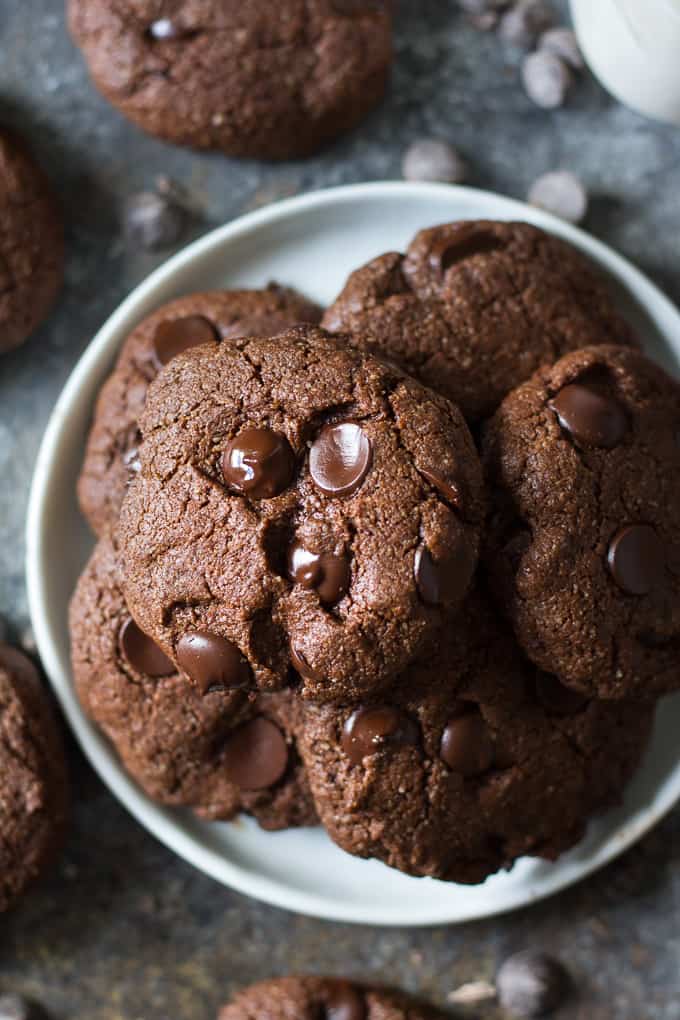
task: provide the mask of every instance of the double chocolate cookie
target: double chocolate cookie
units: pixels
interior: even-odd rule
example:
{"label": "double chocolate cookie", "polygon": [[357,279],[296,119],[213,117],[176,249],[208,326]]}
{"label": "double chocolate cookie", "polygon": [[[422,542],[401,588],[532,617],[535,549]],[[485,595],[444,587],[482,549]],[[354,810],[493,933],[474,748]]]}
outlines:
{"label": "double chocolate cookie", "polygon": [[178,299],[160,308],[137,326],[124,343],[112,374],[104,385],[98,398],[78,487],[79,502],[83,513],[98,536],[105,534],[116,524],[129,478],[138,469],[139,419],[150,383],[164,365],[180,352],[197,344],[221,341],[249,335],[273,335],[298,322],[319,322],[321,309],[291,289],[272,284],[265,289],[199,293]]}
{"label": "double chocolate cookie", "polygon": [[411,875],[475,884],[526,854],[553,859],[579,841],[592,814],[616,801],[639,761],[651,728],[653,707],[638,703],[589,701],[527,664],[482,595],[471,596],[455,627],[444,632],[438,654],[409,669],[387,697],[334,706],[305,703],[300,707],[299,744],[321,821],[332,838],[345,850],[360,857],[376,858]]}
{"label": "double chocolate cookie", "polygon": [[125,595],[134,617],[200,689],[217,682],[228,688],[277,689],[300,676],[305,694],[325,701],[361,696],[391,685],[395,674],[438,639],[440,627],[464,601],[475,568],[483,510],[481,469],[471,437],[458,409],[408,377],[312,327],[298,327],[276,338],[253,338],[197,348],[174,359],[151,386],[142,419],[141,469],[128,489],[119,524]]}
{"label": "double chocolate cookie", "polygon": [[352,334],[353,342],[395,362],[419,380],[456,402],[470,422],[490,415],[506,394],[545,364],[552,363],[563,354],[590,344],[632,342],[632,335],[595,270],[574,248],[528,224],[472,220],[434,227],[418,233],[405,254],[387,253],[354,272],[321,323],[331,332]]}
{"label": "double chocolate cookie", "polygon": [[23,142],[15,133],[0,127],[0,354],[22,344],[47,315],[61,286],[63,271],[63,235],[61,219],[47,179],[34,162]]}
{"label": "double chocolate cookie", "polygon": [[402,993],[370,987],[336,978],[300,977],[285,977],[259,983],[243,990],[219,1013],[219,1020],[309,1020],[443,1020],[443,1015],[431,1007],[419,1003]]}
{"label": "double chocolate cookie", "polygon": [[604,698],[654,698],[680,687],[680,385],[634,349],[606,346],[577,351],[541,371],[507,398],[487,427],[484,446],[493,510],[485,560],[501,602],[527,655],[540,667],[553,670],[575,689]]}
{"label": "double chocolate cookie", "polygon": [[151,797],[164,804],[188,806],[203,818],[227,820],[242,810],[252,814],[264,829],[278,829],[315,823],[316,817],[302,766],[295,747],[289,722],[291,693],[249,698],[244,692],[215,689],[204,694],[189,684],[165,655],[136,625],[125,606],[116,552],[109,538],[101,539],[78,584],[71,606],[70,617],[73,668],[76,688],[84,709],[111,741],[127,771]]}
{"label": "double chocolate cookie", "polygon": [[56,720],[51,714],[36,668],[23,654],[5,644],[0,644],[0,913],[11,907],[29,884],[42,874],[61,845],[65,830],[68,799],[68,787],[64,754]]}
{"label": "double chocolate cookie", "polygon": [[184,0],[68,0],[70,32],[86,58],[94,83],[107,99],[144,130],[175,143],[218,149],[232,156],[283,159],[306,156],[340,134],[354,127],[383,96],[392,58],[391,0],[279,0]]}

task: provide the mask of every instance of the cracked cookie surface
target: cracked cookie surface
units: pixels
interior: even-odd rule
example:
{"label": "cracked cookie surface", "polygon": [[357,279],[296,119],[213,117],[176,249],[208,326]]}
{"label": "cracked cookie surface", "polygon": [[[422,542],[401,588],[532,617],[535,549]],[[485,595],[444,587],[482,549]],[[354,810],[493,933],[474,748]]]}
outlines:
{"label": "cracked cookie surface", "polygon": [[229,820],[242,810],[254,816],[263,828],[273,830],[317,823],[303,766],[298,757],[289,722],[290,692],[255,698],[241,692],[214,691],[203,696],[178,673],[174,666],[131,620],[123,596],[117,555],[110,538],[101,539],[81,577],[71,602],[70,617],[72,660],[76,689],[83,708],[112,742],[126,770],[152,798],[164,804],[189,807],[199,816],[211,820]]}
{"label": "cracked cookie surface", "polygon": [[524,650],[540,667],[555,670],[571,687],[605,698],[654,698],[680,687],[680,385],[634,349],[603,346],[574,352],[538,374],[507,397],[485,430],[484,457],[493,508],[485,556],[486,567]]}
{"label": "cracked cookie surface", "polygon": [[354,272],[321,322],[330,332],[351,334],[356,343],[395,362],[419,380],[456,402],[471,423],[491,414],[506,394],[542,366],[577,348],[600,343],[633,343],[632,332],[619,314],[598,273],[582,255],[566,243],[524,222],[463,221],[425,229],[416,235],[405,254],[386,253]]}
{"label": "cracked cookie surface", "polygon": [[0,353],[21,345],[48,314],[61,285],[63,272],[63,235],[61,219],[47,179],[35,163],[21,139],[12,131],[0,126]]}
{"label": "cracked cookie surface", "polygon": [[144,130],[172,142],[203,148],[219,149],[232,156],[285,160],[310,154],[329,141],[354,127],[383,96],[392,58],[392,17],[390,0],[283,0],[275,5],[266,0],[136,0],[69,0],[68,11],[71,34],[84,54],[94,83],[108,100]]}
{"label": "cracked cookie surface", "polygon": [[136,620],[201,688],[217,679],[225,686],[276,689],[300,676],[305,695],[329,701],[387,687],[396,673],[437,640],[440,627],[462,605],[475,568],[484,509],[481,468],[470,434],[457,408],[410,378],[312,327],[298,327],[275,338],[253,338],[194,349],[174,359],[151,386],[142,419],[141,470],[128,489],[118,526],[126,599]]}
{"label": "cracked cookie surface", "polygon": [[100,537],[116,525],[129,478],[138,468],[137,450],[140,442],[138,423],[149,385],[165,362],[184,348],[200,342],[222,341],[254,333],[259,335],[279,332],[298,322],[319,322],[321,309],[295,291],[275,284],[261,290],[215,291],[188,295],[163,306],[142,321],[124,342],[113,371],[100,391],[78,483],[78,496],[81,509],[95,533]]}

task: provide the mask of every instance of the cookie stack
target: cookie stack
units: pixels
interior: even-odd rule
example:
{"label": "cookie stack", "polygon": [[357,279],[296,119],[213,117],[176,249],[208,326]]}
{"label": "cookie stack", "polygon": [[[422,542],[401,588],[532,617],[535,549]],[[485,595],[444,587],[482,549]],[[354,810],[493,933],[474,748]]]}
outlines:
{"label": "cookie stack", "polygon": [[680,687],[680,387],[644,356],[602,282],[578,252],[527,224],[467,222],[423,230],[404,254],[390,252],[356,271],[326,315],[289,290],[194,295],[159,310],[130,335],[98,402],[79,487],[81,506],[100,538],[70,607],[74,673],[82,705],[114,744],[126,768],[152,797],[219,820],[247,810],[267,829],[321,822],[338,845],[358,856],[377,858],[410,874],[475,884],[525,853],[553,859],[581,839],[590,816],[617,800],[645,750],[658,697]]}

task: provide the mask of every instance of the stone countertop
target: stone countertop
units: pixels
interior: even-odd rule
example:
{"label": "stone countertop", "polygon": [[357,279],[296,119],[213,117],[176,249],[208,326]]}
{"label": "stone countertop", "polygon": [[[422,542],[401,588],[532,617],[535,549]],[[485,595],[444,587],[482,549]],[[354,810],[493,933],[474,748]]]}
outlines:
{"label": "stone countertop", "polygon": [[[23,532],[30,475],[41,435],[57,395],[88,340],[121,299],[164,258],[129,250],[120,237],[120,208],[125,197],[167,175],[186,186],[203,211],[195,235],[275,199],[330,185],[399,177],[403,150],[415,137],[434,135],[450,138],[470,161],[470,184],[522,198],[536,175],[562,165],[579,173],[593,197],[587,227],[636,262],[674,298],[680,301],[678,172],[680,165],[680,131],[649,122],[616,104],[587,76],[581,78],[565,109],[549,114],[530,105],[518,82],[518,53],[468,26],[453,0],[402,0],[397,37],[397,62],[389,99],[357,132],[309,162],[269,166],[175,149],[144,136],[110,109],[92,88],[65,31],[62,0],[0,0],[0,119],[21,126],[50,170],[67,211],[69,251],[66,286],[56,313],[30,342],[0,362],[0,612],[17,636],[28,626],[23,569]],[[527,911],[462,927],[406,931],[351,927],[295,917],[221,888],[158,845],[116,803],[72,748],[74,785],[78,796],[71,840],[55,874],[0,924],[0,989],[33,994],[62,1020],[211,1020],[228,992],[251,980],[289,971],[342,973],[407,986],[445,1004],[447,993],[464,982],[492,978],[499,960],[519,947],[550,947],[573,969],[578,995],[559,1015],[590,1020],[680,1020],[680,811],[676,812],[621,860],[577,887]],[[489,1008],[460,1014],[490,1018],[498,1015]]]}

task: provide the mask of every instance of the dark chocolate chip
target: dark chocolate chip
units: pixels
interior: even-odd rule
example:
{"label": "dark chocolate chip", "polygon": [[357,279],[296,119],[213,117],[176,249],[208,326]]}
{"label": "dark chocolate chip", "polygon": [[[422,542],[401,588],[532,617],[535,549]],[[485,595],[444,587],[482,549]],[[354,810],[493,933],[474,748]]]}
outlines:
{"label": "dark chocolate chip", "polygon": [[193,315],[161,322],[154,333],[153,342],[153,348],[156,360],[162,366],[167,364],[180,353],[194,347],[219,340],[219,336],[213,324],[203,316]]}
{"label": "dark chocolate chip", "polygon": [[365,999],[361,991],[349,981],[335,981],[326,993],[323,1016],[323,1020],[365,1020],[367,1013]]}
{"label": "dark chocolate chip", "polygon": [[574,383],[564,387],[547,405],[555,413],[562,428],[578,442],[585,445],[611,449],[619,444],[627,431],[628,423],[625,411],[615,399],[581,384]]}
{"label": "dark chocolate chip", "polygon": [[562,716],[568,716],[575,715],[584,708],[588,700],[586,696],[566,686],[554,675],[541,672],[536,678],[535,684],[536,696],[547,713],[551,715]]}
{"label": "dark chocolate chip", "polygon": [[362,484],[371,465],[372,457],[372,445],[369,438],[358,424],[351,422],[345,422],[338,424],[325,426],[311,447],[309,464],[311,477],[317,487],[325,494],[331,496],[344,496],[353,494]]}
{"label": "dark chocolate chip", "polygon": [[178,643],[176,652],[178,664],[203,695],[216,690],[232,690],[246,687],[250,682],[250,669],[247,661],[235,644],[223,637],[205,632],[195,632],[184,635]]}
{"label": "dark chocolate chip", "polygon": [[259,717],[236,728],[227,743],[224,752],[225,767],[229,778],[239,787],[244,790],[259,790],[271,787],[281,779],[286,771],[288,763],[288,747],[284,735],[274,723],[263,717]]}
{"label": "dark chocolate chip", "polygon": [[661,585],[664,579],[666,566],[666,551],[664,545],[654,529],[647,525],[628,525],[619,530],[610,543],[607,558],[610,571],[619,587],[626,593],[639,596],[648,594]]}
{"label": "dark chocolate chip", "polygon": [[225,482],[231,489],[246,494],[255,499],[270,499],[284,491],[292,481],[295,470],[295,455],[285,436],[268,429],[249,428],[242,431],[230,442],[222,458],[222,471]]}
{"label": "dark chocolate chip", "polygon": [[458,509],[460,509],[460,491],[455,483],[445,478],[439,473],[435,471],[427,469],[419,469],[420,473],[432,486],[438,490],[445,500]]}
{"label": "dark chocolate chip", "polygon": [[249,337],[274,337],[292,328],[290,321],[274,316],[252,316],[239,319],[223,330],[223,339],[237,339]]}
{"label": "dark chocolate chip", "polygon": [[176,671],[173,663],[153,640],[141,630],[130,616],[122,622],[119,633],[119,642],[122,653],[132,668],[140,673],[153,678],[171,675]]}
{"label": "dark chocolate chip", "polygon": [[464,537],[460,537],[444,561],[435,561],[427,547],[421,544],[415,552],[414,571],[416,583],[421,598],[427,605],[440,605],[446,603],[456,604],[461,601],[469,585],[475,566],[473,554]]}
{"label": "dark chocolate chip", "polygon": [[291,546],[289,557],[289,574],[293,581],[310,590],[316,590],[321,601],[327,605],[334,605],[345,595],[349,587],[350,577],[350,566],[346,556],[327,553],[319,554],[310,552],[297,542]]}
{"label": "dark chocolate chip", "polygon": [[342,749],[353,764],[360,764],[364,758],[384,749],[390,745],[400,745],[415,744],[418,739],[418,727],[406,714],[391,706],[376,706],[359,709],[349,716],[344,725],[341,740]]}
{"label": "dark chocolate chip", "polygon": [[458,714],[449,720],[442,735],[440,751],[441,757],[451,770],[465,777],[474,777],[487,771],[494,764],[494,745],[486,723],[478,709],[476,708],[462,715]]}
{"label": "dark chocolate chip", "polygon": [[290,652],[291,663],[296,672],[304,679],[318,683],[323,680],[323,675],[311,666],[304,654],[298,649],[291,645]]}
{"label": "dark chocolate chip", "polygon": [[433,243],[429,253],[429,265],[438,275],[442,276],[455,264],[473,256],[489,253],[500,249],[502,244],[494,233],[473,223],[457,226],[454,231],[447,232]]}

